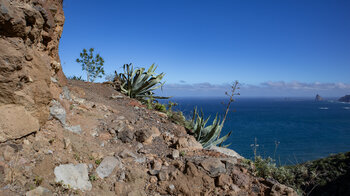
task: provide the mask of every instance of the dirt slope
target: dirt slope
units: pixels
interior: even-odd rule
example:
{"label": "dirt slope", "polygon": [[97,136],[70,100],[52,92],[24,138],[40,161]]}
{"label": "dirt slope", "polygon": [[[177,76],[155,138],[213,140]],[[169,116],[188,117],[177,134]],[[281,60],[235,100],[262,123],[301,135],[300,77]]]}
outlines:
{"label": "dirt slope", "polygon": [[[107,84],[95,84],[78,81],[70,81],[68,87],[64,87],[59,99],[51,107],[51,120],[47,121],[38,132],[16,140],[8,141],[0,145],[0,195],[20,195],[29,194],[38,191],[44,193],[57,193],[61,195],[75,194],[82,195],[296,195],[292,189],[271,181],[254,177],[245,169],[239,165],[240,160],[214,151],[203,150],[200,144],[196,142],[192,136],[187,135],[185,129],[167,120],[166,115],[146,109],[138,101],[130,99],[120,94]],[[75,179],[77,183],[68,184],[66,180],[59,180],[59,175],[65,175],[63,170],[59,172],[60,166],[65,166],[72,163],[71,168],[81,164],[79,175],[75,175],[75,168],[67,171],[66,177]],[[87,173],[84,177],[84,167]]]}

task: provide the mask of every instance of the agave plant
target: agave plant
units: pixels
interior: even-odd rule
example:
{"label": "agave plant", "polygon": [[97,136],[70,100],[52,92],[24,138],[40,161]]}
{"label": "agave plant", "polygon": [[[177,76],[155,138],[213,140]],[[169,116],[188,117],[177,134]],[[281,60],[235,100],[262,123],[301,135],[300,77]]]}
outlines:
{"label": "agave plant", "polygon": [[[231,131],[226,135],[223,137],[219,138],[219,134],[222,130],[224,121],[221,122],[220,117],[219,119],[217,114],[212,124],[208,126],[206,126],[210,118],[204,119],[204,116],[202,110],[200,114],[198,113],[196,107],[193,112],[193,115],[191,123],[193,127],[192,133],[196,139],[196,140],[202,144],[203,148],[208,148],[213,145],[215,146],[218,145],[222,145],[223,142],[231,135]],[[223,147],[226,147],[230,145],[227,145]]]}
{"label": "agave plant", "polygon": [[125,73],[116,74],[116,79],[120,81],[121,85],[121,92],[132,98],[144,99],[152,96],[155,98],[167,98],[165,97],[155,97],[153,91],[160,88],[165,84],[161,82],[165,74],[162,73],[156,76],[155,71],[157,67],[153,64],[151,66],[146,72],[144,68],[140,68],[134,69],[132,64],[124,64],[123,68]]}

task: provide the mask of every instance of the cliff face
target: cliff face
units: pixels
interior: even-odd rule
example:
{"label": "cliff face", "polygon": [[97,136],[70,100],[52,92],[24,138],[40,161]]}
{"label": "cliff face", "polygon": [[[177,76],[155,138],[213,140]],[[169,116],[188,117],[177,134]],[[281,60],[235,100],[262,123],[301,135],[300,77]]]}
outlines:
{"label": "cliff face", "polygon": [[[66,79],[62,72],[58,52],[59,41],[63,28],[64,20],[64,16],[62,8],[62,0],[0,0],[0,106],[0,142],[23,136],[37,130],[39,126],[44,124],[49,116],[49,103],[53,98],[57,98],[61,90],[59,84],[66,84]],[[19,122],[18,117],[22,117],[25,122]]]}

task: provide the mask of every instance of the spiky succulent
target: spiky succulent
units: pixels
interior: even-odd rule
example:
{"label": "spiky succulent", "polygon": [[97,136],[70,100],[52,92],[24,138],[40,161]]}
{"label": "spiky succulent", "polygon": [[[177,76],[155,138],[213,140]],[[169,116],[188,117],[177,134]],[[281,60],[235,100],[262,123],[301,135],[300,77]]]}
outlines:
{"label": "spiky succulent", "polygon": [[146,72],[144,68],[140,68],[134,69],[132,64],[124,64],[123,68],[125,73],[116,74],[116,79],[120,81],[121,85],[121,92],[132,98],[144,99],[152,96],[155,98],[159,98],[154,96],[154,90],[160,88],[165,84],[161,82],[165,74],[163,73],[156,75],[155,71],[157,67],[153,63],[151,66]]}
{"label": "spiky succulent", "polygon": [[[217,114],[212,124],[208,126],[206,126],[210,118],[204,119],[204,116],[202,110],[200,114],[198,113],[196,107],[193,112],[193,115],[191,123],[193,128],[192,133],[196,139],[196,140],[202,144],[203,148],[208,148],[213,145],[215,146],[220,144],[221,145],[230,136],[231,132],[231,131],[226,135],[223,137],[219,138],[219,134],[221,131],[223,127],[223,120],[221,123],[220,117],[219,119]],[[226,145],[225,147],[229,146],[230,145]]]}

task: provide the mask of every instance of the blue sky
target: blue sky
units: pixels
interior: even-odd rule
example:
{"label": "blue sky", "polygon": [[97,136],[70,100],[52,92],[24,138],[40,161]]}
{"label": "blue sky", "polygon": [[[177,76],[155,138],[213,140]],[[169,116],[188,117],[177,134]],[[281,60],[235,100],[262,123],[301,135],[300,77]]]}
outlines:
{"label": "blue sky", "polygon": [[84,75],[79,64],[74,62],[83,48],[94,47],[105,60],[105,72],[112,73],[116,70],[121,70],[121,66],[126,63],[132,63],[137,66],[147,67],[154,63],[158,65],[158,72],[166,72],[166,84],[163,92],[168,95],[185,95],[216,96],[226,91],[230,82],[237,80],[242,83],[242,96],[313,96],[316,92],[328,96],[339,96],[350,93],[350,1],[342,0],[277,0],[273,1],[229,0],[106,0],[99,1],[84,0],[65,0],[64,5],[66,20],[60,46],[60,56],[65,75]]}

